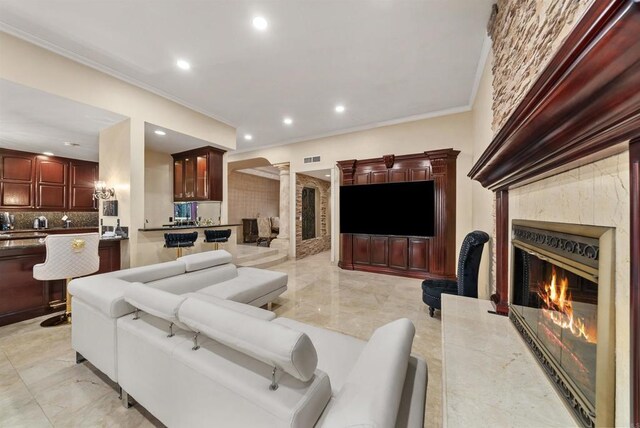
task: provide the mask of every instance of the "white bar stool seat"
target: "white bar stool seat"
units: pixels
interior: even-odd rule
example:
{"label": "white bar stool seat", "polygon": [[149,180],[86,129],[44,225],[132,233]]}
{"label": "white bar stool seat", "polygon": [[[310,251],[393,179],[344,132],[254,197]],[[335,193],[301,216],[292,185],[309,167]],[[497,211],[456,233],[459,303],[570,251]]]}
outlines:
{"label": "white bar stool seat", "polygon": [[99,270],[99,257],[98,250],[100,237],[98,233],[87,233],[83,234],[71,234],[49,235],[45,238],[46,256],[44,263],[33,266],[33,277],[38,280],[47,281],[66,279],[65,289],[66,299],[66,313],[48,319],[42,322],[41,326],[46,327],[69,323],[71,315],[71,297],[67,290],[67,284],[72,278],[86,276]]}

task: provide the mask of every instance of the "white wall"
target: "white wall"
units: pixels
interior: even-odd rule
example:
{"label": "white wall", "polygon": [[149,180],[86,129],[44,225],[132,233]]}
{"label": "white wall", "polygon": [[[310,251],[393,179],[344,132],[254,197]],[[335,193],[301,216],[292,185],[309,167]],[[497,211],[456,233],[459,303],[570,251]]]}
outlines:
{"label": "white wall", "polygon": [[[473,142],[473,163],[476,162],[490,143],[493,137],[491,126],[493,118],[492,103],[493,95],[492,78],[492,52],[490,52],[485,64],[472,110]],[[494,197],[493,192],[482,187],[477,181],[472,181],[472,229],[486,231],[490,236],[494,236],[493,232],[495,227],[493,201]],[[492,293],[494,288],[490,269],[492,265],[491,261],[495,251],[493,239],[491,239],[484,249],[481,261],[478,284],[478,296],[482,299],[488,299]],[[488,36],[485,43],[490,43]]]}
{"label": "white wall", "polygon": [[[198,138],[225,149],[234,149],[236,145],[235,128],[162,97],[57,54],[0,31],[0,50],[2,57],[0,64],[0,78],[120,114],[129,118],[129,139],[125,142],[124,137],[114,140],[108,132],[100,140],[100,173],[109,186],[128,188],[129,200],[125,203],[120,203],[120,196],[127,192],[116,190],[122,226],[129,226],[130,264],[136,266],[136,245],[138,236],[137,229],[144,227],[145,209],[144,124],[147,122]],[[227,178],[225,162],[223,166],[223,191],[222,218],[226,221]],[[123,258],[123,265],[128,263]]]}
{"label": "white wall", "polygon": [[[340,160],[376,158],[388,154],[403,155],[444,148],[453,148],[461,151],[457,161],[457,197],[456,240],[458,249],[463,238],[472,228],[471,182],[466,175],[472,166],[473,125],[471,112],[456,114],[426,119],[307,141],[299,143],[228,155],[229,162],[262,157],[273,163],[289,162],[291,171],[290,212],[290,224],[295,226],[295,173],[324,169],[336,169],[336,162]],[[339,239],[339,225],[335,217],[331,223],[335,225],[332,240],[332,249],[335,260]],[[332,189],[334,212],[339,213],[337,184],[339,175],[334,174],[335,178]],[[321,163],[303,164],[303,158],[312,155],[321,155]],[[290,254],[295,256],[295,239],[290,241]]]}
{"label": "white wall", "polygon": [[145,174],[144,214],[145,218],[149,222],[147,227],[158,227],[168,222],[170,216],[173,217],[173,159],[170,154],[158,152],[147,149],[145,152],[145,160],[144,164]]}

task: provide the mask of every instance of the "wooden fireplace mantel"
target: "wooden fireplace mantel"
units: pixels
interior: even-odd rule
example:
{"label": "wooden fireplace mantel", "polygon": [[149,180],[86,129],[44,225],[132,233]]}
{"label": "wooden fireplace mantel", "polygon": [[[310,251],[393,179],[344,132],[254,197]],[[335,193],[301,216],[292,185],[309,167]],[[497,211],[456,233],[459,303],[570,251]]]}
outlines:
{"label": "wooden fireplace mantel", "polygon": [[498,312],[505,314],[508,309],[508,250],[509,242],[508,219],[508,190],[607,156],[620,151],[620,145],[629,140],[631,213],[631,327],[631,425],[640,427],[640,328],[638,324],[640,307],[640,144],[640,0],[595,0],[545,68],[502,128],[467,175],[496,193],[496,293],[492,297]]}

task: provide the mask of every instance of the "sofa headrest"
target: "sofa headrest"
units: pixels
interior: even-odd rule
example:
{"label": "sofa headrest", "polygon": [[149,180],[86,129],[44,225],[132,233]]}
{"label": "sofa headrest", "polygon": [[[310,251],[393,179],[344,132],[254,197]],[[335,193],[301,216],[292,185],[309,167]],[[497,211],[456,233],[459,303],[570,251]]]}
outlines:
{"label": "sofa headrest", "polygon": [[403,318],[384,325],[376,330],[363,350],[341,389],[325,412],[326,414],[320,426],[326,427],[366,426],[377,427],[391,427],[395,426],[406,375],[415,329],[414,325],[410,320]]}
{"label": "sofa headrest", "polygon": [[232,259],[232,255],[228,252],[224,250],[216,250],[192,254],[178,258],[177,260],[185,264],[186,272],[191,272],[216,266],[224,264],[231,263]]}
{"label": "sofa headrest", "polygon": [[185,274],[185,267],[184,263],[177,261],[171,261],[162,263],[155,264],[133,268],[107,273],[106,276],[118,278],[130,282],[138,282],[145,283],[159,280],[165,278]]}
{"label": "sofa headrest", "polygon": [[187,326],[180,322],[177,315],[180,307],[187,297],[177,295],[145,285],[136,281],[135,283],[130,283],[124,292],[125,301],[135,307],[149,314],[166,320],[175,324],[181,328],[188,329]]}
{"label": "sofa headrest", "polygon": [[313,377],[317,364],[317,353],[309,337],[304,333],[213,304],[192,298],[187,298],[178,310],[178,318],[191,329],[199,332],[233,349],[279,369],[304,382],[308,381]]}

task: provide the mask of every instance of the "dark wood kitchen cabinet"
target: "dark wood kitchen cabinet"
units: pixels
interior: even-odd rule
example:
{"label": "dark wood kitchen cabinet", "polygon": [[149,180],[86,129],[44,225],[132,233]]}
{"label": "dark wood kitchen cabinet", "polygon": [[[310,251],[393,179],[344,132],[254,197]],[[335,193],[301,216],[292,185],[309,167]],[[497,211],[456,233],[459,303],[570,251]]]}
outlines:
{"label": "dark wood kitchen cabinet", "polygon": [[174,166],[174,201],[222,201],[222,162],[225,151],[212,147],[208,146],[201,148],[179,153],[173,154]]}
{"label": "dark wood kitchen cabinet", "polygon": [[39,155],[36,159],[36,178],[35,182],[36,190],[36,208],[40,209],[63,210],[67,209],[68,176],[68,172],[69,162],[64,160],[54,158],[45,156],[41,157]]}
{"label": "dark wood kitchen cabinet", "polygon": [[12,152],[0,150],[0,207],[5,208],[35,208],[35,197],[33,183],[33,179],[35,172],[35,158],[32,154],[17,152]]}
{"label": "dark wood kitchen cabinet", "polygon": [[89,211],[97,209],[97,201],[93,198],[95,186],[95,183],[98,179],[98,164],[91,162],[72,160],[70,163],[70,180],[69,203],[69,210],[78,211]]}
{"label": "dark wood kitchen cabinet", "polygon": [[98,180],[98,163],[18,151],[4,149],[0,149],[0,209],[7,210],[35,211],[40,210],[71,211],[97,211],[97,205],[93,199],[94,181]]}

